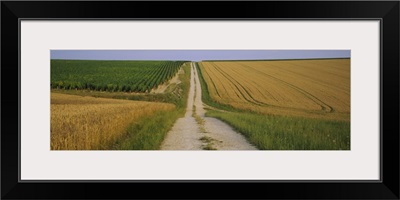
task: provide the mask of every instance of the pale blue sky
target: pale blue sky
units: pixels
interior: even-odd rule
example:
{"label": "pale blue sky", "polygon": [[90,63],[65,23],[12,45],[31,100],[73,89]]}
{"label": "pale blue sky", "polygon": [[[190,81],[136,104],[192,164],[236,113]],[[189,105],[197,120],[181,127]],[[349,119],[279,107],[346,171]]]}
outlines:
{"label": "pale blue sky", "polygon": [[212,60],[245,60],[290,59],[319,58],[350,58],[350,50],[51,50],[51,59],[66,59],[89,60],[187,60],[191,61]]}

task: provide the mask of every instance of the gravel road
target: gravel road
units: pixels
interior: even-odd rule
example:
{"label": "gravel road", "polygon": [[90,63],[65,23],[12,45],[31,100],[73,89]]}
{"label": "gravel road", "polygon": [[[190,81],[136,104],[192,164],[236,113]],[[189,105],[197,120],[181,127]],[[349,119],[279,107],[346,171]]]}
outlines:
{"label": "gravel road", "polygon": [[220,120],[204,116],[205,112],[203,103],[201,99],[201,87],[195,64],[191,62],[191,70],[190,87],[186,112],[184,117],[178,119],[167,135],[161,146],[161,150],[202,150],[206,149],[219,150],[257,150],[254,146],[247,142],[247,140],[243,136],[228,125]]}

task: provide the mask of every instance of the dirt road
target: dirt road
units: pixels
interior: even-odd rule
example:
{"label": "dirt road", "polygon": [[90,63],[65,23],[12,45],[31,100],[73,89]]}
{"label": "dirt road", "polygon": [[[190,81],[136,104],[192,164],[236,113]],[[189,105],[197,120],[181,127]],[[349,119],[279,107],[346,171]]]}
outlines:
{"label": "dirt road", "polygon": [[195,64],[191,62],[191,70],[190,87],[186,112],[185,117],[178,119],[171,130],[167,135],[161,146],[161,150],[203,150],[207,149],[212,150],[257,150],[253,145],[249,144],[243,136],[235,131],[227,124],[217,119],[204,116],[205,112],[202,100],[201,99],[201,87]]}

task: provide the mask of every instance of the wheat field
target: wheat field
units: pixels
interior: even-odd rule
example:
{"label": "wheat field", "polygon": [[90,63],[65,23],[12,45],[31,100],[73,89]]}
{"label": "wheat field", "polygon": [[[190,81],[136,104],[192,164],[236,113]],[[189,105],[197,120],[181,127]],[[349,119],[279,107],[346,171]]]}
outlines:
{"label": "wheat field", "polygon": [[114,143],[116,139],[122,136],[130,124],[141,118],[154,115],[161,111],[171,111],[175,109],[175,105],[172,104],[136,101],[111,99],[79,96],[54,93],[51,93],[51,150],[81,150],[110,149],[110,145]]}
{"label": "wheat field", "polygon": [[200,67],[204,79],[207,84],[207,88],[212,100],[217,103],[231,106],[236,109],[245,110],[266,114],[315,118],[330,119],[344,121],[350,121],[350,59],[322,59],[320,60],[291,60],[269,61],[229,61],[207,62],[200,62]]}

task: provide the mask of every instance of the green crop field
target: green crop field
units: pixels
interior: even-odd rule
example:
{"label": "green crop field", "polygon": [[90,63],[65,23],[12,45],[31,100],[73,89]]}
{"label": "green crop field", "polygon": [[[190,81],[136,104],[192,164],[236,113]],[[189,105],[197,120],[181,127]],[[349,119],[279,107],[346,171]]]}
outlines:
{"label": "green crop field", "polygon": [[108,61],[86,60],[51,60],[51,88],[56,89],[79,89],[86,89],[100,91],[108,91],[112,92],[116,91],[131,92],[148,92],[152,89],[157,87],[173,77],[185,61]]}

